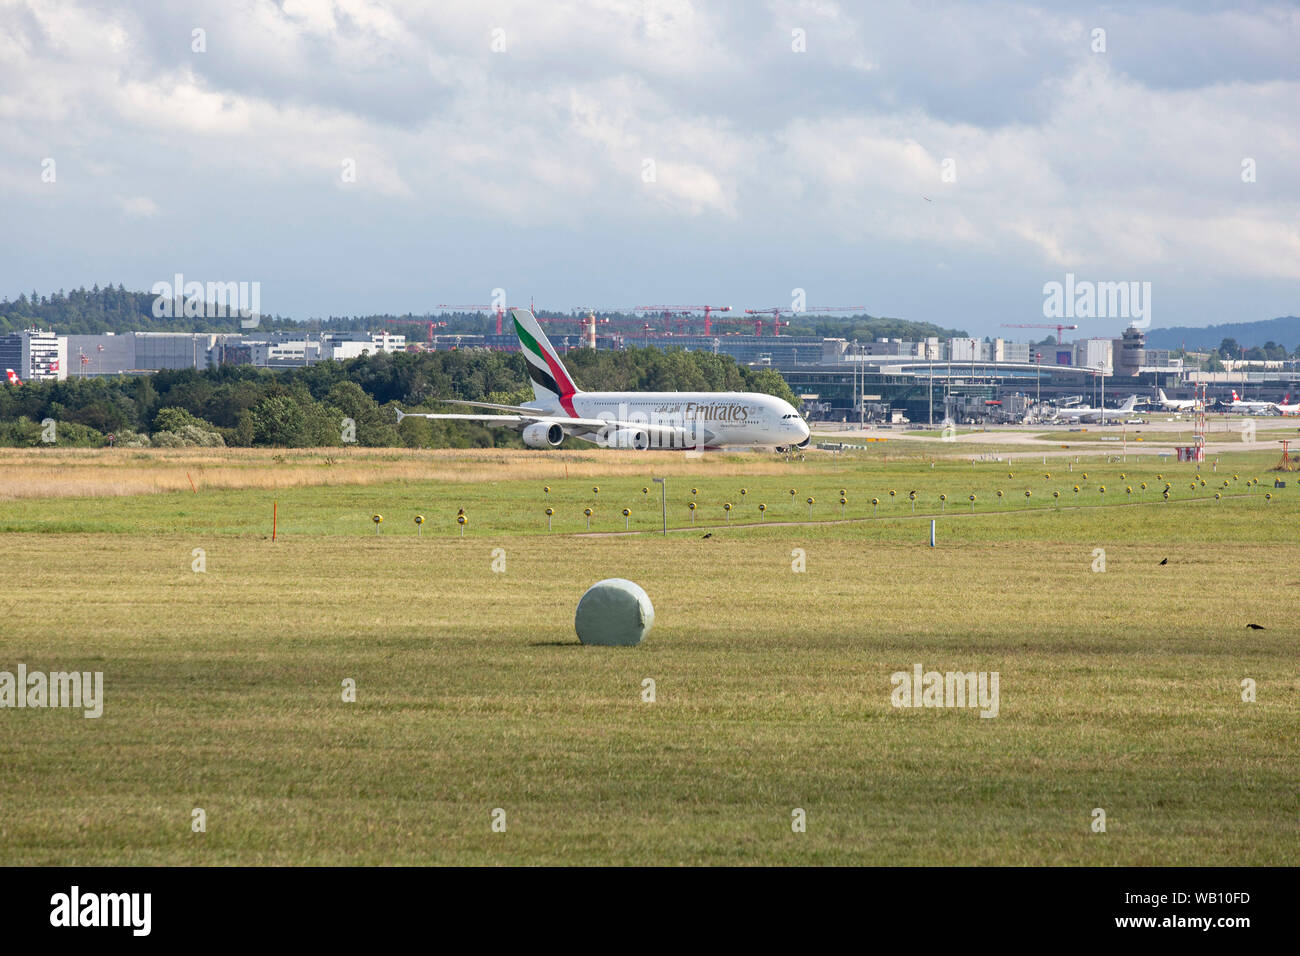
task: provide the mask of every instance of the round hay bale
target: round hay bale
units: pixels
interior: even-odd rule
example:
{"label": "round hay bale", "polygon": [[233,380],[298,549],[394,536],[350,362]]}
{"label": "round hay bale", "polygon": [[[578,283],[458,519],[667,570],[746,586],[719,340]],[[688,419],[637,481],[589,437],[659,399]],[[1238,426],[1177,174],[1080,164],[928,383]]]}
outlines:
{"label": "round hay bale", "polygon": [[618,646],[634,646],[640,644],[653,625],[654,611],[648,595],[640,586],[629,580],[618,578],[601,580],[590,587],[581,598],[575,613],[575,629],[581,642],[585,645]]}

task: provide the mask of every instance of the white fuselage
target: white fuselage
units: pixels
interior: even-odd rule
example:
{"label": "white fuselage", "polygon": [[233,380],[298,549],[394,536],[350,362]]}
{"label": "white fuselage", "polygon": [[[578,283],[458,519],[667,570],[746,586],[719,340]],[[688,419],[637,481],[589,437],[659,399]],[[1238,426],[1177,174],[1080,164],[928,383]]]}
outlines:
{"label": "white fuselage", "polygon": [[1079,406],[1062,409],[1058,411],[1058,417],[1083,422],[1121,419],[1133,413],[1134,408],[1131,403],[1127,403],[1119,408],[1095,408],[1087,406]]}
{"label": "white fuselage", "polygon": [[1181,400],[1177,399],[1169,399],[1161,389],[1158,393],[1158,400],[1160,405],[1166,410],[1178,412],[1193,410],[1196,404],[1196,399],[1190,399]]}
{"label": "white fuselage", "polygon": [[[739,392],[579,392],[570,397],[577,418],[610,420],[647,426],[647,433],[652,436],[651,447],[739,447],[800,445],[808,440],[811,430],[790,403],[768,394]],[[606,443],[595,433],[577,436],[601,444]],[[564,415],[565,409],[556,407],[546,411]],[[528,403],[542,409],[542,403]],[[676,440],[664,440],[671,434]]]}

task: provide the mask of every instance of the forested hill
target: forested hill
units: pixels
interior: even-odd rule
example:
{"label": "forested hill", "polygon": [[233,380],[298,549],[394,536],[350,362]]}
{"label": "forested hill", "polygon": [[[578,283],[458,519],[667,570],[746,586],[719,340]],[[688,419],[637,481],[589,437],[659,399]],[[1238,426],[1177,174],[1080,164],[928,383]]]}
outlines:
{"label": "forested hill", "polygon": [[[189,317],[159,317],[154,315],[155,294],[147,292],[130,292],[119,286],[82,288],[43,295],[35,291],[12,300],[0,298],[0,334],[32,327],[52,330],[62,335],[75,334],[122,333],[135,331],[212,332],[237,333],[243,331],[238,315],[219,318]],[[334,317],[301,321],[276,315],[262,317],[257,331],[298,331],[302,332],[388,330],[413,335],[407,325],[432,320],[447,322],[447,330],[465,333],[482,333],[495,330],[495,317],[475,314],[443,315],[378,315]],[[216,309],[204,309],[210,315],[216,315]]]}
{"label": "forested hill", "polygon": [[[241,327],[238,315],[225,318],[178,317],[156,318],[153,309],[156,296],[146,292],[129,292],[120,285],[77,289],[66,293],[62,290],[48,295],[35,292],[22,294],[15,300],[0,299],[0,335],[32,327],[50,329],[62,335],[162,331],[189,332],[239,332]],[[259,328],[297,328],[296,322],[276,317],[264,317]]]}
{"label": "forested hill", "polygon": [[[52,329],[60,334],[124,333],[134,331],[241,332],[239,318],[163,317],[154,316],[155,295],[148,292],[130,292],[120,284],[44,294],[34,291],[14,299],[0,299],[0,334],[32,327]],[[467,334],[483,334],[495,331],[496,319],[492,313],[451,312],[432,314],[379,314],[299,319],[264,315],[258,331],[277,330],[313,332],[380,330],[386,328],[415,338],[422,334],[418,323],[432,321],[445,324],[439,331]],[[930,336],[940,337],[965,336],[964,332],[927,323],[863,315],[838,318],[805,314],[782,317],[791,321],[782,327],[782,334],[839,337],[867,341],[883,337],[917,340]],[[545,318],[569,317],[578,314],[538,309],[538,314]]]}
{"label": "forested hill", "polygon": [[1276,344],[1300,351],[1300,317],[1286,316],[1263,321],[1231,323],[1202,327],[1170,327],[1147,330],[1146,345],[1151,348],[1219,349],[1225,340],[1248,349]]}
{"label": "forested hill", "polygon": [[[250,445],[290,447],[340,446],[346,442],[343,419],[354,422],[356,443],[370,446],[465,447],[521,444],[517,434],[509,429],[407,418],[398,426],[393,407],[437,409],[435,398],[456,398],[514,404],[534,398],[521,354],[474,349],[417,353],[381,353],[352,360],[281,370],[229,365],[206,371],[165,371],[150,375],[79,379],[0,386],[0,445],[40,445],[43,420],[54,420],[58,444],[100,446],[113,434],[121,446]],[[777,371],[739,367],[730,356],[701,352],[630,349],[616,352],[579,349],[564,358],[576,381],[589,390],[741,390],[771,393],[794,403],[795,397]]]}
{"label": "forested hill", "polygon": [[942,339],[968,336],[964,330],[941,327],[932,323],[911,321],[898,318],[878,317],[863,315],[838,318],[807,314],[790,316],[790,325],[782,327],[782,335],[804,335],[852,339],[867,342],[882,338],[895,338],[907,341],[916,341],[931,337]]}

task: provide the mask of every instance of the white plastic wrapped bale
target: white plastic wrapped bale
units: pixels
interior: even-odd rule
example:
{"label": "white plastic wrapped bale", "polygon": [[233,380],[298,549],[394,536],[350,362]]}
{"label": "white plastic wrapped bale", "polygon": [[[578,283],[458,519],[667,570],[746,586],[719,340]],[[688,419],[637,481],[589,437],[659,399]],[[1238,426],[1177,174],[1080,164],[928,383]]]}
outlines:
{"label": "white plastic wrapped bale", "polygon": [[652,604],[645,590],[632,581],[619,578],[601,580],[587,590],[579,602],[575,615],[575,626],[579,639],[584,645],[633,646],[640,644],[653,625],[654,613]]}

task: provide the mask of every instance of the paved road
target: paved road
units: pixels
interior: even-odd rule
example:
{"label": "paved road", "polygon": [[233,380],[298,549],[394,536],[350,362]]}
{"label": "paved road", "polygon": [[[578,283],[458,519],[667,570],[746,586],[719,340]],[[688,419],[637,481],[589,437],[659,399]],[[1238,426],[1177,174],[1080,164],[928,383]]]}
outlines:
{"label": "paved road", "polygon": [[[1193,429],[1190,422],[1173,422],[1153,419],[1141,429],[1143,433],[1183,431],[1186,439],[1136,442],[1138,433],[1130,430],[1125,444],[1123,431],[1113,426],[1105,426],[1107,435],[1116,437],[1116,441],[1098,441],[1093,438],[1100,426],[1089,426],[1088,440],[1080,440],[1079,432],[1070,432],[1067,427],[1042,425],[997,427],[984,431],[966,431],[959,428],[951,443],[951,457],[964,457],[967,453],[1001,455],[1006,459],[1054,457],[1176,454],[1175,448],[1193,444]],[[1211,421],[1207,430],[1207,455],[1244,451],[1279,450],[1278,440],[1295,437],[1300,452],[1300,432],[1295,419],[1247,419],[1256,425],[1255,441],[1241,441],[1242,419],[1228,422]],[[899,429],[868,428],[861,430],[854,428],[816,433],[813,441],[854,441],[869,437],[900,442],[935,442],[935,437]],[[1004,451],[1007,445],[1016,446],[1016,451]]]}

